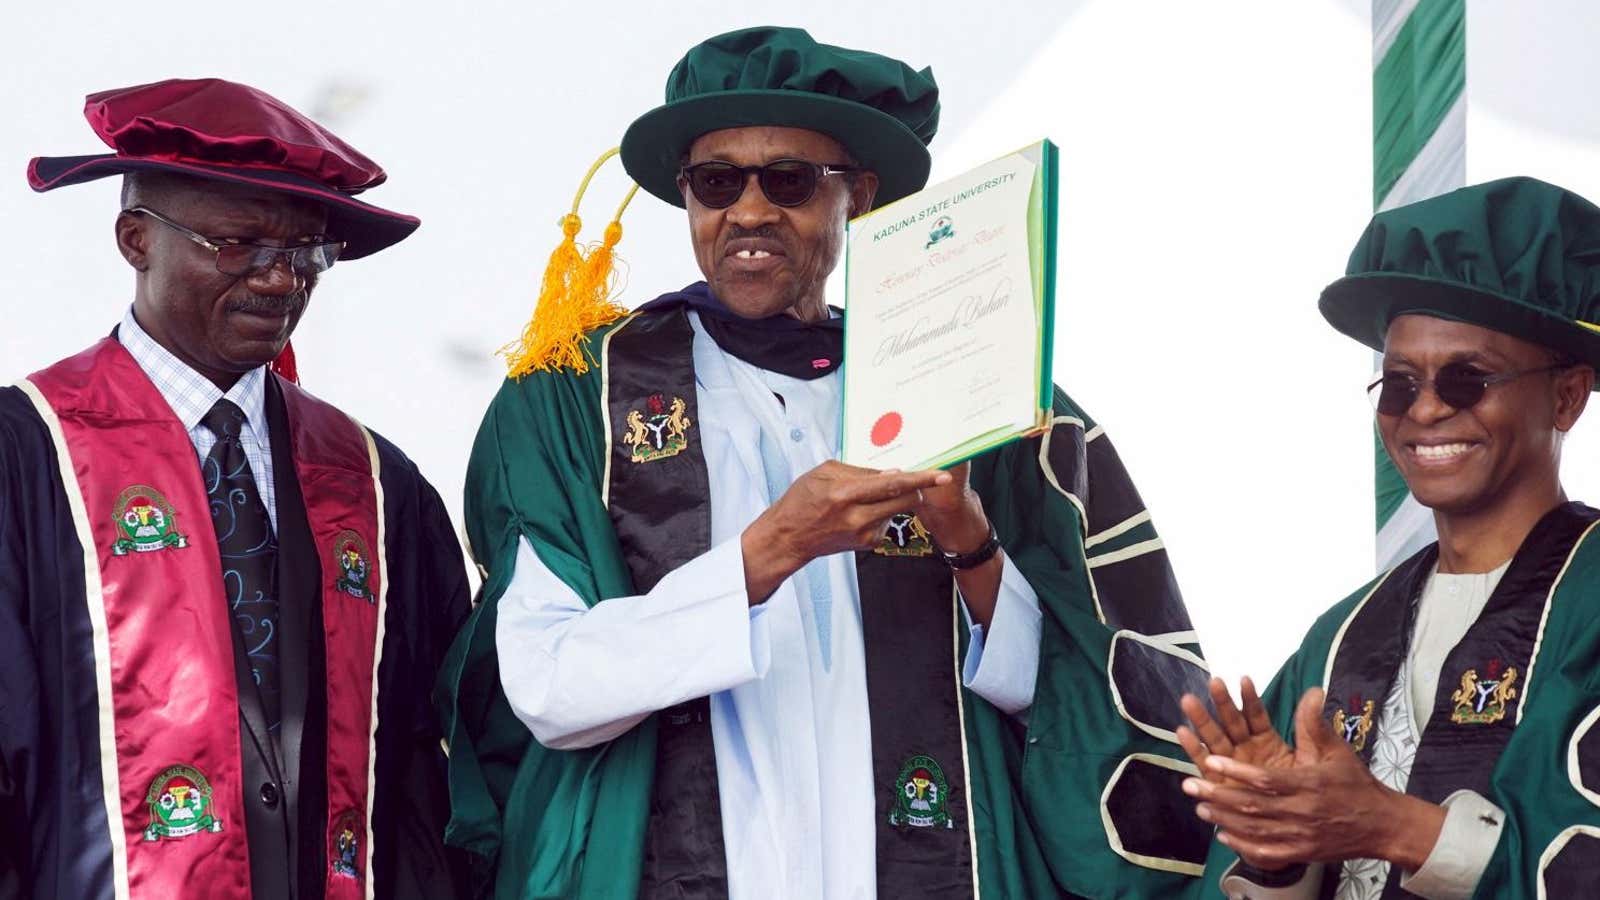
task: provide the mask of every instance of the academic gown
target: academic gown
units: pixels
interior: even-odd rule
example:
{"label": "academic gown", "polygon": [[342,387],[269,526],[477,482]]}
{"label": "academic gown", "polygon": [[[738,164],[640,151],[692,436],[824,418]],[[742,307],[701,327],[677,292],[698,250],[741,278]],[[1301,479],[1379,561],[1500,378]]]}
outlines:
{"label": "academic gown", "polygon": [[[0,898],[113,898],[128,866],[113,856],[152,851],[138,832],[112,834],[102,782],[102,721],[84,558],[52,435],[33,402],[17,387],[0,388]],[[393,444],[373,434],[382,498],[387,590],[377,696],[370,882],[360,886],[368,897],[443,898],[457,896],[463,866],[440,840],[448,811],[439,729],[424,700],[451,636],[467,612],[467,587],[456,538],[437,493]],[[280,385],[272,376],[267,398],[279,513],[279,593],[285,688],[281,747],[266,739],[259,705],[242,652],[235,650],[242,780],[245,815],[222,818],[219,828],[247,831],[252,872],[225,872],[221,859],[201,864],[184,885],[184,897],[246,898],[273,897],[322,898],[338,848],[327,840],[325,656],[317,586],[331,562],[310,541]],[[206,690],[176,678],[172,684],[139,684],[151,693]],[[182,652],[187,630],[181,621],[171,623],[173,652]],[[185,529],[212,527],[201,509],[180,522]],[[145,896],[136,884],[129,897]]]}
{"label": "academic gown", "polygon": [[[1594,896],[1600,881],[1600,665],[1600,539],[1594,534],[1600,511],[1571,502],[1549,512],[1525,539],[1479,617],[1444,660],[1432,709],[1415,711],[1426,723],[1406,785],[1406,793],[1440,804],[1458,790],[1473,790],[1498,807],[1505,816],[1498,843],[1473,895],[1484,900],[1552,900]],[[1327,691],[1325,715],[1369,764],[1377,742],[1368,737],[1382,717],[1413,629],[1416,599],[1439,555],[1434,543],[1353,594],[1321,616],[1263,694],[1264,705],[1284,737],[1292,742],[1294,709],[1305,690],[1318,685]],[[1238,857],[1216,841],[1193,897],[1220,897],[1219,881]],[[1402,873],[1392,866],[1383,898],[1411,897],[1399,884]],[[1321,896],[1331,897],[1338,881],[1338,867],[1330,867]]]}
{"label": "academic gown", "polygon": [[[587,605],[643,593],[634,574],[665,571],[705,551],[705,462],[693,458],[697,440],[690,325],[683,310],[656,302],[643,313],[587,337],[588,373],[538,373],[506,383],[486,414],[468,470],[468,536],[486,578],[480,601],[452,649],[437,691],[449,738],[453,814],[446,840],[475,853],[493,872],[495,898],[634,898],[665,835],[712,830],[694,842],[721,851],[713,784],[709,807],[694,803],[700,784],[678,780],[666,797],[651,793],[658,778],[684,776],[673,758],[696,751],[676,736],[678,707],[651,715],[625,733],[595,747],[555,751],[536,742],[505,699],[496,650],[497,609],[525,545]],[[971,477],[1008,557],[1037,593],[1042,620],[1037,688],[1024,723],[962,687],[961,733],[950,780],[953,836],[971,844],[975,866],[966,896],[1127,898],[1172,895],[1200,870],[1208,832],[1196,828],[1178,782],[1189,771],[1174,742],[1181,693],[1204,689],[1205,669],[1160,539],[1104,431],[1059,391],[1049,432],[975,458]],[[633,410],[643,416],[678,417],[671,440],[627,449]],[[907,834],[887,783],[878,786],[879,848]],[[886,883],[880,854],[878,896],[922,896],[929,883],[914,870]],[[870,588],[862,575],[862,611],[900,600],[894,578]],[[716,896],[716,881],[681,879],[660,896]],[[968,649],[962,628],[944,667],[964,662]],[[894,710],[874,705],[873,741]],[[867,639],[868,666],[894,657],[877,655]],[[946,571],[943,603],[952,600]]]}

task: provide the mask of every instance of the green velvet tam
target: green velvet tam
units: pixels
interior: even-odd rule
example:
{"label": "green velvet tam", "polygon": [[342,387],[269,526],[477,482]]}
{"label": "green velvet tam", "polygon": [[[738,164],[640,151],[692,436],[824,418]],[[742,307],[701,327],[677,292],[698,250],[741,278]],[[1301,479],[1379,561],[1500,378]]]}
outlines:
{"label": "green velvet tam", "polygon": [[878,54],[817,43],[803,28],[755,27],[718,35],[690,49],[668,76],[664,104],[639,117],[627,130],[621,144],[621,158],[630,176],[648,192],[678,207],[686,205],[676,183],[684,155],[697,137],[716,130],[749,126],[787,126],[822,132],[843,144],[858,163],[879,175],[878,206],[903,197],[925,186],[932,162],[926,146],[936,134],[939,114],[938,90],[931,69],[914,70],[904,63]]}
{"label": "green velvet tam", "polygon": [[1333,327],[1381,353],[1389,324],[1400,315],[1421,314],[1478,325],[1556,350],[1600,368],[1600,208],[1575,193],[1529,177],[1514,177],[1472,186],[1376,214],[1350,256],[1346,275],[1323,290],[1318,307]]}

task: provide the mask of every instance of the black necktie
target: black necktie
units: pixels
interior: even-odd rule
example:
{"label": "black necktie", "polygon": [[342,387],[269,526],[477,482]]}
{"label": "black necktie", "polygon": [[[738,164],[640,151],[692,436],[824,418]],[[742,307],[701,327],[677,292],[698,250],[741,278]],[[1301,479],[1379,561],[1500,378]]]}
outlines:
{"label": "black necktie", "polygon": [[232,401],[219,400],[201,422],[218,440],[202,464],[202,474],[209,501],[220,554],[224,591],[246,650],[269,730],[275,733],[282,718],[277,641],[278,607],[275,589],[277,542],[241,442],[241,431],[247,417]]}

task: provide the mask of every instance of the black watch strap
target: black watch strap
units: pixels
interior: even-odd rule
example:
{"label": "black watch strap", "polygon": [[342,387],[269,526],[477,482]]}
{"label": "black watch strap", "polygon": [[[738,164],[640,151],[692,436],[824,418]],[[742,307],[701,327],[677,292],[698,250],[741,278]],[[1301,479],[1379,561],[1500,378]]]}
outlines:
{"label": "black watch strap", "polygon": [[1000,542],[992,524],[990,522],[988,539],[978,548],[968,553],[953,553],[934,542],[944,562],[951,568],[957,570],[971,569],[981,565],[993,558],[1000,548]]}

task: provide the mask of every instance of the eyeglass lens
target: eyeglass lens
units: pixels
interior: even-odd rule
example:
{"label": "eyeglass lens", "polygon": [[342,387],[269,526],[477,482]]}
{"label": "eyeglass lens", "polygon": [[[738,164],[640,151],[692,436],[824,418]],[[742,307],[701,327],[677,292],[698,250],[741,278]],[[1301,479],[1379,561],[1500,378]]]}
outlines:
{"label": "eyeglass lens", "polygon": [[[1432,380],[1433,388],[1440,401],[1455,409],[1467,409],[1482,401],[1487,389],[1489,376],[1467,367],[1452,364],[1442,367]],[[1376,408],[1381,415],[1396,416],[1405,414],[1420,395],[1424,382],[1412,376],[1399,373],[1385,373],[1374,388],[1377,392]]]}
{"label": "eyeglass lens", "polygon": [[760,186],[767,199],[778,206],[791,207],[803,205],[814,195],[819,175],[818,166],[801,160],[779,160],[765,166],[744,168],[726,162],[714,161],[697,164],[686,169],[690,187],[696,198],[704,206],[718,210],[733,205],[742,195],[746,187],[748,174],[755,171]]}
{"label": "eyeglass lens", "polygon": [[331,242],[299,247],[277,248],[248,244],[222,245],[217,253],[217,267],[223,274],[242,276],[264,271],[276,265],[279,255],[287,256],[291,270],[302,276],[320,274],[332,266],[338,257],[340,246]]}

